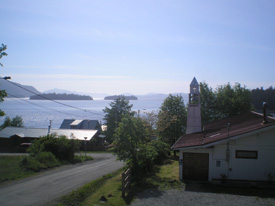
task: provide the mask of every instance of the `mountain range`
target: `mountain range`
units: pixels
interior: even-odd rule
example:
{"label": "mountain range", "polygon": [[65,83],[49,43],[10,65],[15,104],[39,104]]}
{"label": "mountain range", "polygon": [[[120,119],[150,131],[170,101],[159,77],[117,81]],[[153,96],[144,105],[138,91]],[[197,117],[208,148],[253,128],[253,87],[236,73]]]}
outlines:
{"label": "mountain range", "polygon": [[6,90],[7,93],[9,98],[24,98],[29,97],[32,95],[36,94],[40,94],[42,92],[40,92],[32,86],[24,85],[19,84],[19,83],[8,81],[9,80],[0,79],[0,89],[2,90]]}

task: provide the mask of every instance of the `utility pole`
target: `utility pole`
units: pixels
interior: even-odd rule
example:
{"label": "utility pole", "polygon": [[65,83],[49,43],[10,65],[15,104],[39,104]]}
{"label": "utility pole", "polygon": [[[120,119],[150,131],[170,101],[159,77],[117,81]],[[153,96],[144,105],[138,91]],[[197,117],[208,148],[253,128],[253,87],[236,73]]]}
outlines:
{"label": "utility pole", "polygon": [[54,120],[50,120],[50,122],[48,128],[48,136],[50,133],[51,128],[52,124],[52,121]]}

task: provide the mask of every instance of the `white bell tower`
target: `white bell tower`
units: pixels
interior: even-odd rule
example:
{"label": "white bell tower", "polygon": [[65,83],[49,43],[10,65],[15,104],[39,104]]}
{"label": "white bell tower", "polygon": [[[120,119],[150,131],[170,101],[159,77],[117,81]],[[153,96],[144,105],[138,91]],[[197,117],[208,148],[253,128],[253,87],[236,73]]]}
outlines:
{"label": "white bell tower", "polygon": [[201,113],[200,96],[199,85],[195,77],[194,77],[190,85],[189,101],[187,117],[187,128],[186,133],[188,134],[192,133],[201,132],[202,131],[201,118]]}

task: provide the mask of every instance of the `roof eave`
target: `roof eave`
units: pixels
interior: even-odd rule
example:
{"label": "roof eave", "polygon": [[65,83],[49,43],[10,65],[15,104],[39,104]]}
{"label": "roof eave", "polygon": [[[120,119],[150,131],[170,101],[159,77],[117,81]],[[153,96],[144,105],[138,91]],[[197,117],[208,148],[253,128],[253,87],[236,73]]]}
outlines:
{"label": "roof eave", "polygon": [[[275,125],[271,125],[271,126],[264,127],[253,131],[249,132],[234,136],[230,137],[220,140],[215,141],[210,143],[199,145],[195,146],[197,145],[192,146],[176,148],[170,148],[173,150],[185,150],[201,148],[207,148],[212,146],[233,140],[234,140],[247,136],[262,132],[270,129],[275,128]],[[176,143],[172,146],[173,147]]]}

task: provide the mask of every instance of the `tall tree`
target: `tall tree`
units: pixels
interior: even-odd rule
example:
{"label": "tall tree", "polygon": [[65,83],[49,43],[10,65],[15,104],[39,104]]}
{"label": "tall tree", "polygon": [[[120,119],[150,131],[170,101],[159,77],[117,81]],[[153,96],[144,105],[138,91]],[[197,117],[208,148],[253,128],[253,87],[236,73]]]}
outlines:
{"label": "tall tree", "polygon": [[124,116],[127,115],[134,116],[134,112],[131,111],[131,109],[133,105],[130,105],[128,100],[126,100],[122,95],[115,100],[109,104],[110,108],[108,107],[104,107],[106,108],[102,111],[105,113],[104,119],[106,122],[107,129],[105,133],[106,135],[107,140],[109,143],[113,142],[114,138],[114,134],[116,129],[117,129],[119,124]]}
{"label": "tall tree", "polygon": [[211,122],[215,120],[219,119],[219,112],[216,107],[216,94],[211,87],[209,87],[207,83],[203,82],[201,82],[200,85],[200,95],[201,105],[201,109],[202,125],[207,124],[205,123]]}
{"label": "tall tree", "polygon": [[[2,45],[0,47],[0,60],[3,56],[7,56],[8,54],[4,51],[7,49],[7,45],[4,45],[2,42]],[[3,102],[4,101],[4,97],[8,96],[7,95],[6,91],[4,90],[0,90],[0,102]],[[0,110],[0,116],[4,116],[5,115],[4,111]],[[3,65],[0,61],[0,66],[4,67],[3,66]]]}
{"label": "tall tree", "polygon": [[114,144],[115,145],[114,150],[118,157],[118,159],[125,161],[127,164],[127,166],[132,168],[132,174],[135,181],[137,181],[144,177],[153,169],[154,165],[162,162],[167,158],[170,151],[169,148],[170,146],[163,142],[156,140],[150,141],[147,129],[142,118],[137,117],[133,117],[129,115],[125,115],[122,120],[119,124],[119,126],[116,130],[114,137],[115,137]]}
{"label": "tall tree", "polygon": [[214,90],[210,87],[209,87],[207,83],[203,82],[204,83],[200,83],[201,103],[202,120],[203,124],[204,124],[226,117],[236,115],[250,111],[252,109],[251,100],[251,93],[246,87],[242,87],[238,82],[232,87],[229,83],[225,85],[219,86]]}
{"label": "tall tree", "polygon": [[219,86],[217,89],[216,100],[216,106],[221,118],[236,115],[250,111],[252,109],[251,100],[251,93],[245,86],[243,87],[238,83],[236,83],[233,87],[228,83],[228,84],[223,86]]}
{"label": "tall tree", "polygon": [[145,115],[142,116],[142,119],[147,130],[150,137],[156,136],[157,134],[157,122],[158,118],[157,117],[158,115],[156,111],[152,111],[150,112],[146,112]]}
{"label": "tall tree", "polygon": [[[6,91],[4,90],[0,90],[0,102],[3,102],[4,101],[4,97],[8,96],[7,95]],[[4,111],[0,110],[0,116],[4,116],[5,115]]]}
{"label": "tall tree", "polygon": [[125,115],[121,122],[120,122],[115,134],[115,139],[114,143],[116,147],[115,146],[115,151],[118,156],[120,160],[128,161],[129,159],[131,167],[132,166],[136,166],[137,162],[137,154],[139,150],[145,143],[149,142],[148,134],[147,133],[142,120],[143,119],[139,118],[133,117],[129,115]]}
{"label": "tall tree", "polygon": [[275,87],[274,89],[271,85],[270,87],[264,90],[262,86],[262,88],[253,89],[252,92],[252,103],[254,107],[254,109],[258,111],[262,111],[263,103],[263,102],[267,102],[268,106],[268,109],[272,111],[275,111]]}
{"label": "tall tree", "polygon": [[162,140],[170,145],[173,145],[178,138],[183,134],[185,133],[186,127],[187,117],[187,113],[183,98],[179,95],[174,96],[170,94],[169,95],[166,99],[165,99],[160,108],[160,110],[158,114],[158,118],[157,127],[160,137]]}
{"label": "tall tree", "polygon": [[11,119],[10,117],[6,117],[4,122],[0,127],[1,129],[5,129],[4,128],[9,126],[16,127],[24,127],[24,125],[23,118],[19,116],[17,116]]}

